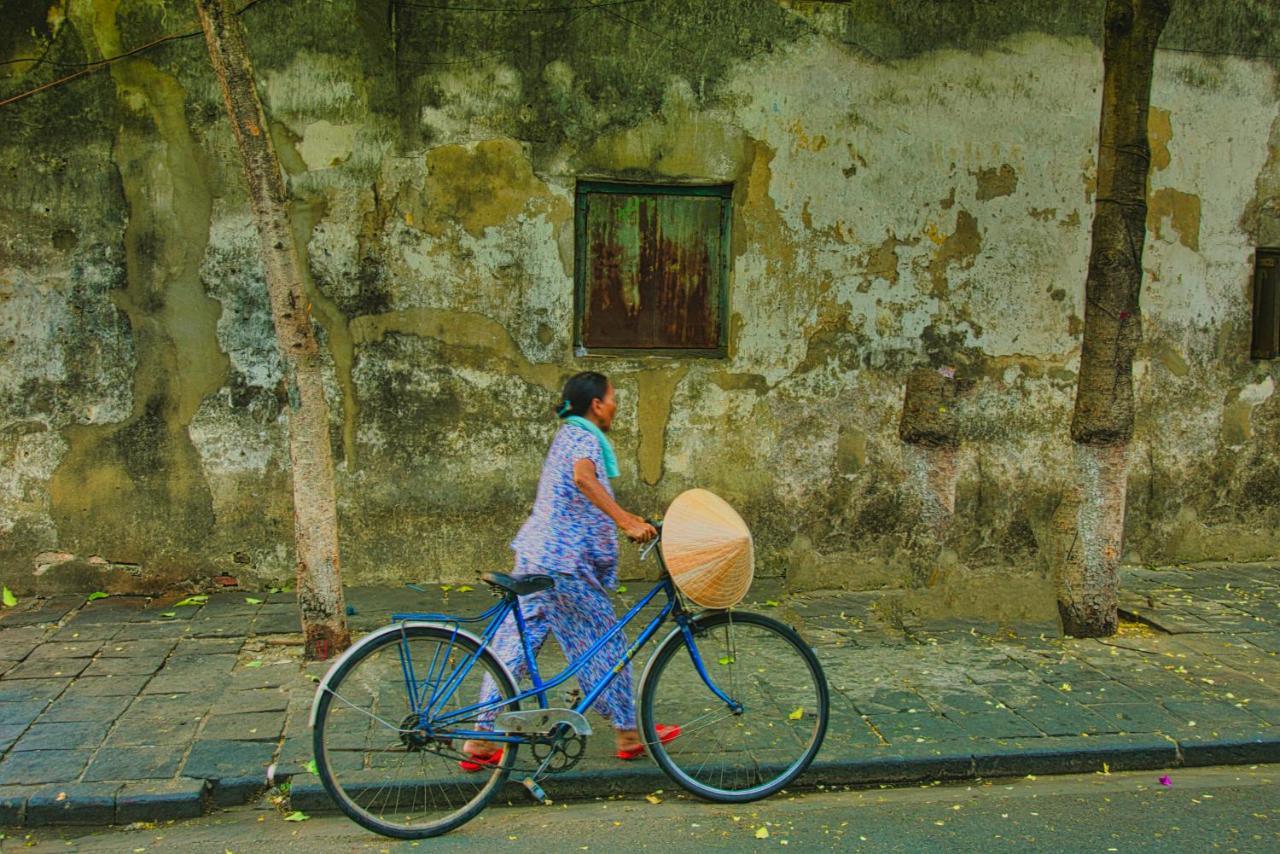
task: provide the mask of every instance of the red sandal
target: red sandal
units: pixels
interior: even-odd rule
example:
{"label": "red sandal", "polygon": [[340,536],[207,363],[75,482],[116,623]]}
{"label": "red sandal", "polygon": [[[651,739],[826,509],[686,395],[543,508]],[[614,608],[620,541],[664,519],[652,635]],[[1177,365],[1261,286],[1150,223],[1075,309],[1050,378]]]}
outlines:
{"label": "red sandal", "polygon": [[[655,728],[661,743],[666,744],[680,736],[683,730],[677,725],[664,725],[658,724]],[[619,760],[630,761],[638,758],[645,753],[645,745],[641,744],[627,750],[618,750],[615,755]]]}
{"label": "red sandal", "polygon": [[472,773],[478,772],[483,770],[487,767],[493,767],[497,765],[501,762],[503,755],[503,749],[499,749],[491,753],[485,754],[468,754],[470,759],[458,761],[459,768],[465,772]]}

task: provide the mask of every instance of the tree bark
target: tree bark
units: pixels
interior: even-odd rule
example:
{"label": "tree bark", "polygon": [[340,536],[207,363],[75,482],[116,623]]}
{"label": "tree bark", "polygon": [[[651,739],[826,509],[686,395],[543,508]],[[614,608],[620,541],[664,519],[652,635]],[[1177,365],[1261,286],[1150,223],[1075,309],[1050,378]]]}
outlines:
{"label": "tree bark", "polygon": [[227,0],[194,0],[242,160],[261,244],[264,268],[278,346],[284,364],[289,404],[290,447],[293,489],[297,595],[308,660],[322,660],[350,646],[341,584],[333,461],[319,350],[311,323],[300,256],[290,228],[284,182],[258,94],[241,24]]}
{"label": "tree bark", "polygon": [[1059,588],[1059,611],[1067,634],[1086,637],[1112,634],[1116,626],[1116,569],[1122,550],[1127,445],[1132,435],[1134,418],[1132,360],[1142,336],[1140,302],[1150,152],[1147,127],[1150,91],[1156,45],[1170,13],[1171,0],[1108,0],[1105,12],[1103,59],[1104,66],[1095,211],[1086,286],[1085,325],[1071,436],[1076,445],[1079,504],[1077,539],[1082,547],[1073,550],[1062,569]]}

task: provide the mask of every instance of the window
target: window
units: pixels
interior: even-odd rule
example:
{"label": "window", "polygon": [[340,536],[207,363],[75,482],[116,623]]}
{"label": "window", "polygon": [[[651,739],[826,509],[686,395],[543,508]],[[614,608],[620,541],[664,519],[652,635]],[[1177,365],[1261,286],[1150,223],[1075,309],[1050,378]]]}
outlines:
{"label": "window", "polygon": [[726,344],[726,317],[731,186],[655,186],[582,181],[578,184],[575,215],[576,263],[575,344],[589,352],[677,352],[710,356],[724,355]]}
{"label": "window", "polygon": [[1253,329],[1251,354],[1254,359],[1272,359],[1280,355],[1280,249],[1257,249],[1255,259],[1253,302]]}

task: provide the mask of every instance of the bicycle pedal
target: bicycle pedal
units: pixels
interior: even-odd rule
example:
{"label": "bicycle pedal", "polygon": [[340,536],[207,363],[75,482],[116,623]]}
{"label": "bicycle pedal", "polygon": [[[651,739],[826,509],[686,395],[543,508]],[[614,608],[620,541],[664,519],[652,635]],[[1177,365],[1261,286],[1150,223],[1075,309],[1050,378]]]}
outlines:
{"label": "bicycle pedal", "polygon": [[525,777],[521,782],[531,797],[536,801],[544,805],[549,806],[553,804],[552,800],[548,798],[545,792],[539,784],[531,777]]}

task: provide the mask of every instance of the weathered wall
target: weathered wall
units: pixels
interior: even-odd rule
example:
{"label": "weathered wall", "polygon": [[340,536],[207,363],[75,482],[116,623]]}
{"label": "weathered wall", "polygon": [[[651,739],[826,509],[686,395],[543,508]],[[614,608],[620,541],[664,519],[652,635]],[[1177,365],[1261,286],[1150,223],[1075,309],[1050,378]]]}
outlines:
{"label": "weathered wall", "polygon": [[[434,10],[397,4],[264,0],[243,15],[312,279],[307,284],[328,355],[345,579],[352,583],[459,577],[507,563],[505,546],[527,510],[553,422],[547,413],[565,376],[587,367],[610,373],[619,390],[620,493],[628,507],[651,513],[694,484],[721,492],[754,526],[763,574],[786,574],[794,586],[929,587],[953,607],[980,610],[968,574],[1016,575],[1021,597],[1051,599],[1044,577],[1072,456],[1067,431],[1078,357],[1101,78],[1098,2],[926,3],[674,2],[518,15]],[[239,166],[201,41],[189,38],[0,110],[0,581],[20,590],[76,583],[130,590],[222,571],[250,580],[284,579],[291,571],[287,452],[280,374]],[[1162,50],[1152,96],[1153,169],[1127,559],[1142,562],[1278,556],[1276,368],[1248,360],[1252,247],[1280,243],[1280,90],[1274,64],[1228,53],[1279,53],[1277,12],[1260,2],[1184,11],[1170,29]],[[729,356],[720,359],[573,356],[573,182],[585,177],[734,183]],[[90,61],[189,25],[193,12],[180,2],[107,0],[63,6],[29,0],[29,27],[3,35],[0,60],[49,49],[62,62]],[[921,368],[955,371],[954,519],[929,546],[931,453],[898,438],[906,376]],[[34,87],[59,71],[3,65],[5,93]]]}

